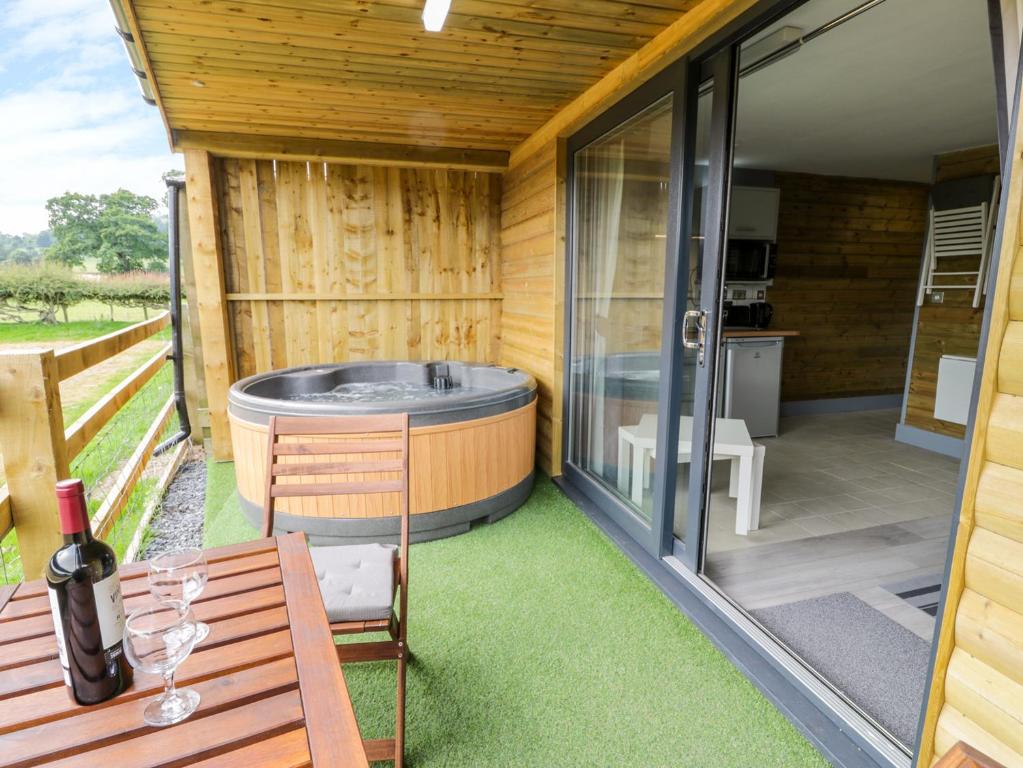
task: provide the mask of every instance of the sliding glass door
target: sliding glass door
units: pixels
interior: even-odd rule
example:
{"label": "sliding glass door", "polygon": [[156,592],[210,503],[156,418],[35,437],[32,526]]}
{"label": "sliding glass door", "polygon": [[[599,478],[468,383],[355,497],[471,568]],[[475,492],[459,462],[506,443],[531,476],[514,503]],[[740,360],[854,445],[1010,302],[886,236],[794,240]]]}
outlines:
{"label": "sliding glass door", "polygon": [[[716,254],[720,244],[708,217],[723,216],[723,186],[695,192],[696,184],[684,184],[684,176],[698,174],[697,153],[709,150],[707,140],[700,147],[695,116],[697,85],[686,88],[688,64],[683,62],[667,70],[575,136],[569,143],[570,188],[569,363],[566,379],[568,423],[565,473],[636,540],[657,556],[670,552],[676,535],[683,550],[699,519],[686,514],[702,491],[702,483],[689,483],[703,471],[707,424],[708,375],[714,355],[703,347],[704,334],[714,324],[714,289],[700,289],[717,281]],[[693,205],[707,214],[690,222]]]}

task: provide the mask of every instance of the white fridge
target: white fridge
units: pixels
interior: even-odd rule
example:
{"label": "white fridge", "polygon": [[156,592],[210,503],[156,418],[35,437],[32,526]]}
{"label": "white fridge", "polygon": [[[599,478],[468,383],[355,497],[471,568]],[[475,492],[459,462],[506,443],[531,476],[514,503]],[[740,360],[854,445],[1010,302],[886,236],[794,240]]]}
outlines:
{"label": "white fridge", "polygon": [[722,383],[719,389],[719,412],[722,417],[744,420],[751,438],[777,436],[778,432],[781,386],[781,377],[784,336],[772,337],[738,337],[725,339],[724,348],[724,365],[722,369]]}

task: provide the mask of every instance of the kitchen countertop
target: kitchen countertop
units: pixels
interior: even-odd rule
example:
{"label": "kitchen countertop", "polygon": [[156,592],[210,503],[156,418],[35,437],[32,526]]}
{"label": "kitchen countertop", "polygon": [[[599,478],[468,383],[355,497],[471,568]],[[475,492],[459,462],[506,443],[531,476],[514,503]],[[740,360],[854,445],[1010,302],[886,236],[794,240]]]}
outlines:
{"label": "kitchen countertop", "polygon": [[726,328],[723,332],[724,338],[747,338],[780,337],[792,337],[801,335],[799,331],[789,330],[769,330],[752,329]]}

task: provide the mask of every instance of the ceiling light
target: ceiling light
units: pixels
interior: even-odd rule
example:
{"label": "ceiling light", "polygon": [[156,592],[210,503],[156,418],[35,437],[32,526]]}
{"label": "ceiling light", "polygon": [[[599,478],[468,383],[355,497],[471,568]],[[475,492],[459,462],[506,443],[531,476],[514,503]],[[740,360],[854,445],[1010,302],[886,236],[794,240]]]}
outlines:
{"label": "ceiling light", "polygon": [[442,30],[446,16],[450,7],[451,0],[426,0],[422,15],[422,19],[426,30],[432,32],[438,32]]}

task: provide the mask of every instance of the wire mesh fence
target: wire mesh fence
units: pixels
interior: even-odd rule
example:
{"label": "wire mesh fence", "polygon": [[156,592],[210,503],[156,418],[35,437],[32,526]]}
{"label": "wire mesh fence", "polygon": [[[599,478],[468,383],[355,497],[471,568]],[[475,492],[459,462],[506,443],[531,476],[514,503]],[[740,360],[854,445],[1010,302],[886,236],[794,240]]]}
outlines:
{"label": "wire mesh fence", "polygon": [[[168,364],[123,406],[119,411],[70,463],[70,476],[83,480],[90,515],[94,515],[113,487],[121,470],[137,448],[168,398],[172,390],[172,366]],[[121,559],[129,545],[147,508],[157,502],[157,477],[165,459],[161,457],[151,461],[138,481],[114,524],[104,537]],[[25,578],[18,553],[16,528],[0,541],[3,559],[1,575],[5,583],[15,583]],[[178,431],[178,420],[176,414],[164,429],[161,440]],[[27,579],[37,578],[42,574],[28,574]]]}

